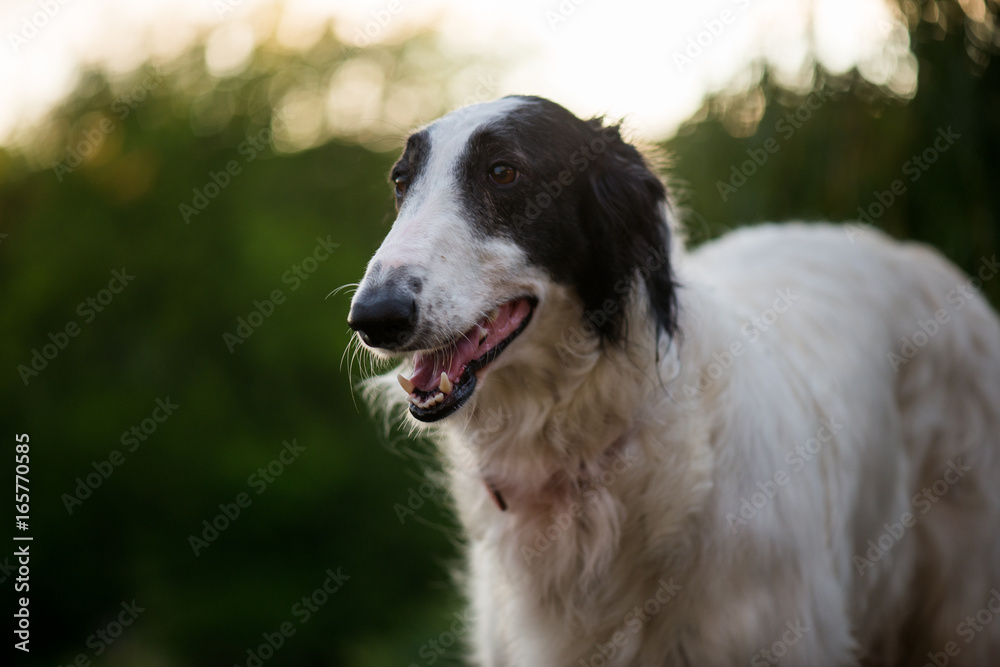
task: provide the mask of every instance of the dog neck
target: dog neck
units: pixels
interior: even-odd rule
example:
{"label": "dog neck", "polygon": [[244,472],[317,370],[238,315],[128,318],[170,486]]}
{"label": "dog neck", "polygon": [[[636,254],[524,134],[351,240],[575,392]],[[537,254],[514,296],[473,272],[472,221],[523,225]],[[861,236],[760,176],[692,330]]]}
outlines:
{"label": "dog neck", "polygon": [[[674,396],[686,375],[696,373],[702,360],[682,353],[677,341],[662,337],[658,355],[653,346],[654,330],[643,309],[637,307],[628,323],[630,347],[603,345],[595,340],[567,348],[560,346],[564,327],[540,318],[537,330],[521,341],[517,362],[495,369],[463,422],[448,422],[438,442],[449,463],[452,492],[459,519],[472,542],[489,544],[508,572],[535,597],[546,600],[546,612],[557,622],[579,622],[574,614],[605,586],[630,586],[619,571],[617,584],[612,583],[613,564],[626,553],[635,559],[648,552],[650,538],[661,548],[657,558],[679,576],[697,555],[686,535],[712,491],[713,450],[709,444],[711,425]],[[659,518],[653,538],[636,529],[650,510]],[[649,498],[647,491],[654,483],[675,493]],[[681,316],[699,319],[698,309],[693,307]],[[573,312],[559,313],[562,322],[572,321]],[[704,355],[704,345],[692,345],[691,352]],[[702,298],[692,288],[684,298]]]}
{"label": "dog neck", "polygon": [[[491,500],[498,509],[515,511],[540,504],[546,506],[575,497],[620,458],[638,423],[649,393],[664,390],[658,379],[652,325],[641,308],[631,306],[635,324],[628,347],[601,343],[595,336],[582,336],[577,328],[565,328],[566,321],[580,321],[579,310],[574,315],[550,307],[548,317],[540,318],[517,362],[492,371],[467,418],[449,429],[451,445],[445,448],[450,460],[465,477],[478,480],[482,496]],[[645,338],[638,335],[639,330],[649,330]]]}
{"label": "dog neck", "polygon": [[[618,474],[618,464],[623,463],[627,468],[631,463],[630,459],[622,454],[628,439],[623,436],[615,440],[601,455],[595,465],[588,465],[581,460],[578,474],[574,477],[560,472],[554,473],[539,496],[555,498],[564,495],[579,495],[587,489],[608,485],[603,476],[610,471],[612,475]],[[483,483],[490,497],[499,511],[506,512],[509,506],[500,487],[484,475]]]}

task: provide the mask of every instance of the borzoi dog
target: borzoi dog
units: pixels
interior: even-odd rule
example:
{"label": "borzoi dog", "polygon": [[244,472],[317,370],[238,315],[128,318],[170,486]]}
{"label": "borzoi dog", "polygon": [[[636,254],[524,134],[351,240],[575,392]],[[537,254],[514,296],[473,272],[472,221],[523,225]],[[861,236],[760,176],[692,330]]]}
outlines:
{"label": "borzoi dog", "polygon": [[664,185],[638,150],[602,119],[582,120],[548,99],[514,96],[457,110],[411,135],[391,174],[399,215],[369,265],[350,306],[349,324],[376,355],[399,361],[399,369],[369,383],[376,404],[404,408],[435,437],[446,463],[451,496],[468,541],[468,566],[461,578],[475,619],[467,638],[472,662],[485,667],[821,665],[1000,665],[1000,321],[978,291],[998,270],[995,257],[984,259],[971,279],[925,245],[896,242],[865,225],[763,225],[739,231],[687,252]]}

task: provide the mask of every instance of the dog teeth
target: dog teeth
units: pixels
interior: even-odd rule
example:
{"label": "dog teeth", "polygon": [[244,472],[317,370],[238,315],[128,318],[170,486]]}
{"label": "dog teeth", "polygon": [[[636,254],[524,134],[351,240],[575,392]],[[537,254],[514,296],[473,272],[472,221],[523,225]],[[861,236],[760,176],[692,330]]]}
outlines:
{"label": "dog teeth", "polygon": [[409,396],[408,401],[420,409],[426,409],[441,403],[445,400],[445,395],[438,391],[435,395],[425,400],[420,400],[417,396],[413,395]]}
{"label": "dog teeth", "polygon": [[414,392],[415,386],[413,382],[406,378],[402,374],[398,374],[397,379],[402,388],[408,393],[406,394],[411,394]]}
{"label": "dog teeth", "polygon": [[494,307],[488,314],[488,318],[491,320],[495,321],[499,316],[499,309],[498,307]]}
{"label": "dog teeth", "polygon": [[452,390],[453,386],[446,372],[443,371],[441,374],[441,378],[439,387],[440,391],[444,394],[449,394]]}
{"label": "dog teeth", "polygon": [[481,343],[487,338],[488,334],[488,330],[482,327],[479,327],[479,333],[480,331],[479,339],[479,343]]}

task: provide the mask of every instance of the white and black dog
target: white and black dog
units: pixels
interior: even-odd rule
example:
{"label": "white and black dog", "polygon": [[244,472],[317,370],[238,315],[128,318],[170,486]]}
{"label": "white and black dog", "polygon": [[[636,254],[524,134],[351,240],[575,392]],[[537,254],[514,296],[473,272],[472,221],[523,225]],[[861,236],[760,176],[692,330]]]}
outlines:
{"label": "white and black dog", "polygon": [[348,323],[378,356],[401,361],[399,370],[370,382],[376,404],[405,406],[436,437],[446,462],[454,505],[468,538],[468,567],[462,578],[476,619],[468,640],[474,664],[493,667],[820,665],[1000,665],[1000,322],[978,291],[998,270],[995,258],[984,258],[978,277],[968,278],[925,245],[898,243],[864,226],[801,225],[757,226],[686,252],[663,184],[637,149],[623,140],[619,126],[578,118],[554,102],[532,97],[510,97],[457,110],[412,135],[392,173],[399,214],[353,297]]}

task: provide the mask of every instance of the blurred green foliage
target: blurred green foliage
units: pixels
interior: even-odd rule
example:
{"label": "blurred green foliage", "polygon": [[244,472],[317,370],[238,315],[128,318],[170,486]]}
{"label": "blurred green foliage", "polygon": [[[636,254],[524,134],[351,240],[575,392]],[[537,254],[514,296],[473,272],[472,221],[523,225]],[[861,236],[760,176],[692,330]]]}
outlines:
{"label": "blurred green foliage", "polygon": [[[377,425],[352,393],[346,319],[350,290],[330,293],[357,280],[393,218],[386,176],[406,128],[389,129],[375,146],[334,138],[306,151],[279,155],[268,146],[273,111],[265,92],[360,55],[326,39],[309,54],[261,53],[252,68],[235,80],[212,81],[202,70],[197,52],[171,72],[137,72],[131,80],[113,85],[97,72],[87,77],[50,125],[59,146],[71,145],[108,120],[114,124],[92,155],[70,171],[32,167],[30,157],[15,151],[0,152],[0,381],[0,419],[9,440],[22,431],[31,434],[33,664],[70,664],[79,653],[103,665],[239,665],[286,621],[296,630],[266,664],[375,666],[431,664],[427,644],[447,630],[461,604],[449,578],[459,553],[459,536],[440,490],[401,523],[396,505],[408,505],[432,465],[429,450]],[[817,71],[817,97],[784,91],[759,67],[759,86],[717,96],[664,147],[674,156],[671,174],[696,243],[742,223],[776,219],[852,219],[903,174],[903,165],[949,126],[962,136],[875,221],[895,235],[934,243],[969,272],[997,250],[1000,227],[1000,74],[994,61],[969,58],[966,31],[919,21],[912,42],[920,64],[920,89],[912,101],[894,99],[852,75],[836,78]],[[115,620],[123,600],[146,609],[99,658],[93,634]],[[305,622],[292,610],[338,569],[350,579]],[[251,503],[196,556],[188,538],[200,535],[243,492]],[[734,192],[722,197],[720,186],[771,138],[777,145]],[[279,289],[283,299],[240,344],[223,340]],[[278,458],[286,439],[306,448],[261,490],[262,469]],[[376,60],[407,76],[408,44],[379,50]],[[17,371],[48,345],[57,353],[36,376]],[[68,512],[66,499],[89,475],[100,483]],[[811,101],[810,115],[791,134],[778,122]],[[103,293],[115,270],[136,276],[117,294]],[[161,423],[151,421],[158,398],[180,406]],[[96,472],[116,449],[125,460],[106,479]],[[139,86],[148,90],[124,115],[120,95]],[[148,427],[134,452],[127,431]],[[460,664],[457,646],[435,663]],[[205,208],[186,220],[181,204]],[[60,337],[72,321],[81,329],[77,336]],[[324,261],[316,248],[338,244]]]}
{"label": "blurred green foliage", "polygon": [[[385,175],[395,156],[336,141],[310,151],[277,157],[266,142],[269,132],[249,115],[235,115],[222,132],[200,138],[192,133],[186,116],[173,113],[175,82],[168,77],[125,120],[118,120],[106,84],[88,80],[89,98],[74,97],[68,119],[99,112],[117,123],[90,161],[70,172],[14,170],[16,155],[0,188],[0,211],[5,237],[0,245],[2,368],[0,419],[8,433],[29,432],[32,445],[32,488],[34,664],[68,664],[79,652],[95,658],[87,637],[114,620],[121,601],[135,601],[146,610],[98,664],[246,665],[247,652],[287,620],[298,628],[274,660],[278,665],[397,665],[416,658],[417,648],[452,622],[446,613],[458,606],[449,584],[451,521],[430,501],[418,516],[443,529],[431,529],[412,519],[401,525],[393,506],[420,484],[424,466],[406,459],[377,432],[352,394],[346,359],[348,291],[330,292],[357,279],[390,223],[391,198]],[[328,567],[351,578],[304,626],[291,612],[294,604],[323,584]],[[188,541],[243,491],[253,500],[197,557]],[[259,495],[247,478],[279,456],[284,439],[306,448]],[[181,406],[132,452],[119,439],[168,399]],[[125,461],[80,504],[63,500],[116,449]],[[17,372],[71,322],[81,329],[37,376]],[[238,334],[239,323],[279,289],[284,298],[244,342],[227,346],[223,333]],[[99,299],[115,269],[135,277],[104,306]],[[195,206],[199,191],[208,205],[186,222],[179,205]],[[260,150],[239,149],[255,137]],[[233,160],[240,169],[234,176],[225,169]]]}
{"label": "blurred green foliage", "polygon": [[[937,23],[921,21],[910,38],[919,64],[918,92],[913,100],[900,100],[872,86],[854,71],[838,78],[816,68],[814,89],[806,95],[781,89],[763,65],[754,64],[759,83],[751,88],[710,98],[699,113],[665,144],[675,160],[671,175],[694,242],[712,238],[740,224],[791,219],[871,222],[899,238],[916,239],[936,246],[969,273],[996,252],[1000,241],[1000,70],[988,56],[981,65],[967,56],[969,38],[959,21],[946,31]],[[1000,285],[990,281],[983,289],[999,302]]]}

